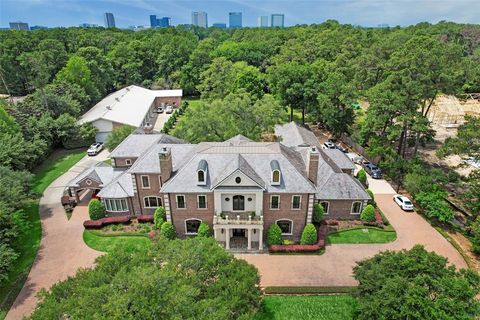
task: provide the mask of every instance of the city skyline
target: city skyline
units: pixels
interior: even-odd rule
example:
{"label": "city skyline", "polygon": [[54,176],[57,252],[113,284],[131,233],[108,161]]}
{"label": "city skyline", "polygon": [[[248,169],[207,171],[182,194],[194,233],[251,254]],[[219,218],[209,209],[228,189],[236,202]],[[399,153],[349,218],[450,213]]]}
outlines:
{"label": "city skyline", "polygon": [[[9,22],[20,21],[35,25],[52,27],[61,26],[77,26],[82,23],[104,25],[103,13],[110,12],[114,14],[117,27],[124,28],[133,25],[150,25],[148,16],[155,14],[162,16],[171,17],[173,25],[191,23],[191,12],[196,11],[203,11],[207,13],[210,21],[227,22],[229,12],[242,12],[242,26],[247,27],[256,27],[258,16],[264,16],[279,12],[285,14],[285,26],[304,24],[320,23],[328,19],[334,19],[342,23],[366,26],[377,26],[383,24],[393,26],[398,25],[405,26],[425,21],[433,23],[443,20],[465,23],[479,23],[480,2],[472,0],[444,1],[416,1],[412,0],[394,1],[379,0],[375,1],[347,0],[305,1],[269,1],[236,0],[222,1],[215,0],[205,1],[179,0],[133,0],[129,1],[99,0],[90,0],[87,5],[82,1],[62,0],[1,0],[0,5],[0,27],[8,27]],[[52,9],[57,13],[51,16]]]}

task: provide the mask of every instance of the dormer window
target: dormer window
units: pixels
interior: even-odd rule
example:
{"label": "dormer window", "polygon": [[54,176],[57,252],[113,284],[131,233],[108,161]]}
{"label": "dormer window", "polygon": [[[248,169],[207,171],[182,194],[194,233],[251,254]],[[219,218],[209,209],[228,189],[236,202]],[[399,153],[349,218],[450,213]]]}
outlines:
{"label": "dormer window", "polygon": [[281,183],[281,173],[280,166],[277,160],[272,160],[270,164],[271,168],[271,185],[280,185]]}
{"label": "dormer window", "polygon": [[198,183],[200,184],[204,184],[205,182],[205,172],[203,170],[199,170],[197,173],[198,179]]}
{"label": "dormer window", "polygon": [[198,165],[197,170],[197,185],[206,185],[207,183],[208,164],[207,164],[206,160],[201,160]]}

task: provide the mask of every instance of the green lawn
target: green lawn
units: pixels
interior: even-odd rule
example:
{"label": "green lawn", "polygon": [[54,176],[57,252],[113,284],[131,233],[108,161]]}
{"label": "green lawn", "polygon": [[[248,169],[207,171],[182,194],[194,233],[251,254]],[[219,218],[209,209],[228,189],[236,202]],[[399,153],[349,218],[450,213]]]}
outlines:
{"label": "green lawn", "polygon": [[105,235],[98,231],[84,230],[83,237],[84,241],[89,247],[98,251],[107,252],[111,252],[118,246],[124,247],[129,251],[133,251],[140,247],[151,245],[151,241],[147,235],[134,235],[130,234],[118,235]]}
{"label": "green lawn", "polygon": [[66,172],[75,164],[86,155],[85,149],[67,150],[56,151],[37,168],[33,171],[35,175],[32,184],[32,189],[37,192],[41,194],[53,181]]}
{"label": "green lawn", "polygon": [[[8,274],[8,280],[0,285],[0,319],[4,318],[8,310],[23,286],[35,258],[40,243],[42,231],[38,209],[38,200],[34,200],[26,204],[23,209],[27,218],[31,224],[31,229],[24,235],[17,240],[14,246],[19,254],[19,257],[15,263],[16,267]],[[73,150],[62,150],[55,152],[36,169],[32,181],[32,188],[35,192],[42,194],[49,184],[65,172],[85,155],[85,151]]]}
{"label": "green lawn", "polygon": [[266,296],[263,301],[262,308],[252,320],[282,320],[286,319],[305,320],[344,320],[353,319],[353,315],[356,309],[357,304],[355,299],[349,295],[328,295],[324,296]]}
{"label": "green lawn", "polygon": [[379,243],[385,243],[393,241],[396,239],[396,231],[388,231],[373,227],[362,227],[360,228],[349,229],[329,234],[327,238],[327,242],[331,244],[356,244]]}

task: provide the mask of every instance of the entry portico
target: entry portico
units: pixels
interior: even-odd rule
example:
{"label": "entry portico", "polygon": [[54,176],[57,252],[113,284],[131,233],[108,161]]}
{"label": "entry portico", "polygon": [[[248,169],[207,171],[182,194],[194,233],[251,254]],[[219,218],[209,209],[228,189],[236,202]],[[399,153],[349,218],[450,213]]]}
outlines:
{"label": "entry portico", "polygon": [[230,248],[230,242],[232,238],[239,238],[244,237],[247,241],[247,250],[252,250],[252,243],[254,242],[258,243],[258,250],[263,250],[263,216],[256,217],[252,218],[252,215],[246,214],[230,214],[230,213],[223,216],[214,216],[214,236],[217,241],[225,243],[225,247],[228,251]]}

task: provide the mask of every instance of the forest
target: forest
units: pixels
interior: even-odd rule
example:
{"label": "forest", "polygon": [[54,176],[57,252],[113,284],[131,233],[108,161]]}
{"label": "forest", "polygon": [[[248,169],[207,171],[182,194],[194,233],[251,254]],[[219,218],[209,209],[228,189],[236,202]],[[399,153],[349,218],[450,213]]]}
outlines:
{"label": "forest", "polygon": [[[327,21],[321,24],[272,29],[248,28],[229,30],[183,26],[135,32],[130,30],[94,28],[64,28],[30,31],[0,31],[0,93],[13,97],[0,102],[0,174],[2,181],[0,190],[0,282],[15,260],[15,252],[10,246],[21,229],[22,222],[17,213],[24,200],[31,197],[28,182],[29,173],[57,147],[72,148],[88,145],[96,134],[94,128],[88,125],[77,126],[76,119],[107,94],[127,85],[135,84],[154,89],[182,88],[185,96],[200,97],[199,104],[188,109],[171,133],[192,142],[204,140],[219,141],[240,133],[257,140],[286,114],[299,116],[301,120],[319,124],[337,136],[347,133],[366,148],[370,157],[378,157],[387,175],[400,184],[434,186],[439,208],[445,205],[441,199],[445,174],[434,171],[430,174],[416,156],[419,147],[432,139],[434,134],[426,116],[437,95],[480,92],[480,26],[441,22],[437,24],[422,23],[404,28],[364,28]],[[473,210],[479,195],[474,186],[474,182],[464,185]],[[361,112],[352,107],[360,101],[369,101],[367,112]],[[451,213],[435,209],[431,212],[441,212],[440,220],[449,220]],[[418,201],[431,202],[431,193],[421,195]],[[430,180],[418,182],[418,175],[428,175]],[[4,186],[15,186],[15,192]]]}

